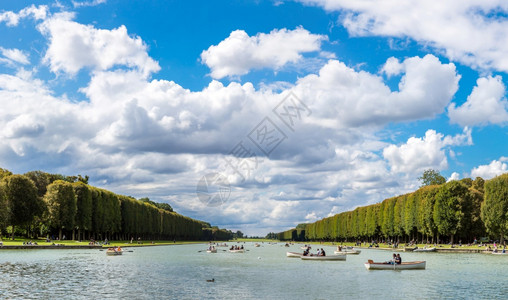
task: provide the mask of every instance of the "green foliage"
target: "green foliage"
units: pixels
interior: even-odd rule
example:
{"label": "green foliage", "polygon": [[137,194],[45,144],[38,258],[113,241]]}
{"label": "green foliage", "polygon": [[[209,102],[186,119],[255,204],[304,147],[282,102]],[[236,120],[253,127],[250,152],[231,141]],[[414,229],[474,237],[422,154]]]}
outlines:
{"label": "green foliage", "polygon": [[145,197],[146,198],[140,198],[139,201],[143,202],[148,203],[158,208],[171,212],[173,212],[173,210],[171,206],[167,203],[159,203],[151,201],[149,198]]}
{"label": "green foliage", "polygon": [[432,169],[428,169],[423,172],[422,176],[417,179],[422,182],[422,186],[435,185],[440,185],[445,183],[446,179],[437,171]]}
{"label": "green foliage", "polygon": [[10,208],[7,196],[5,183],[1,181],[0,182],[0,237],[2,232],[9,224],[10,210]]}
{"label": "green foliage", "polygon": [[36,216],[40,216],[42,213],[41,208],[37,199],[37,190],[34,182],[27,177],[22,175],[11,175],[3,178],[5,186],[5,191],[10,207],[10,223],[14,226],[23,226],[32,222]]}
{"label": "green foliage", "polygon": [[72,184],[62,180],[57,180],[48,186],[47,191],[44,197],[44,200],[47,205],[49,214],[49,218],[52,226],[61,229],[65,228],[71,230],[74,226],[75,218],[77,210],[76,197]]}
{"label": "green foliage", "polygon": [[453,238],[456,233],[461,230],[466,220],[465,215],[468,205],[470,201],[470,196],[468,192],[468,188],[462,183],[458,181],[451,181],[440,187],[438,193],[436,194],[436,198],[433,215],[435,224],[436,224],[439,234],[445,235],[449,235]]}
{"label": "green foliage", "polygon": [[9,171],[5,169],[1,168],[0,169],[0,179],[1,179],[5,177],[13,175],[12,172]]}
{"label": "green foliage", "polygon": [[76,196],[77,211],[76,215],[75,224],[76,228],[86,230],[92,230],[92,193],[89,188],[85,183],[79,181],[72,184],[74,192]]}
{"label": "green foliage", "polygon": [[485,199],[483,204],[481,207],[481,217],[488,233],[502,238],[503,240],[504,234],[508,232],[508,173],[496,177],[490,180],[486,181],[484,186],[485,190]]}

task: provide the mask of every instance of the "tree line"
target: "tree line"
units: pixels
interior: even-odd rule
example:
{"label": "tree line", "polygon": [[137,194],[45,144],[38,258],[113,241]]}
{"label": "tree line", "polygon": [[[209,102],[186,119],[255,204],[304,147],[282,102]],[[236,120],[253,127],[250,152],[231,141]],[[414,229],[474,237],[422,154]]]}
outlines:
{"label": "tree line", "polygon": [[486,181],[479,177],[474,180],[468,178],[444,182],[444,178],[437,180],[423,180],[426,185],[411,193],[387,199],[379,203],[361,207],[326,218],[310,224],[301,224],[296,228],[275,234],[268,234],[282,240],[324,240],[335,241],[362,240],[367,241],[378,240],[391,240],[400,242],[415,241],[444,243],[471,242],[476,238],[487,236],[493,239],[503,241],[508,231],[508,173]]}
{"label": "tree line", "polygon": [[58,174],[51,174],[40,171],[34,171],[21,175],[0,168],[0,238],[9,228],[13,239],[15,234],[24,235],[28,237],[49,236],[57,235],[60,240],[66,235],[74,240],[102,239],[128,240],[132,238],[147,240],[201,240],[229,240],[234,235],[231,231],[212,226],[208,223],[192,219],[174,212],[170,205],[166,203],[156,203],[146,198],[138,200],[129,196],[119,195],[109,191],[88,185],[88,176],[65,176]]}

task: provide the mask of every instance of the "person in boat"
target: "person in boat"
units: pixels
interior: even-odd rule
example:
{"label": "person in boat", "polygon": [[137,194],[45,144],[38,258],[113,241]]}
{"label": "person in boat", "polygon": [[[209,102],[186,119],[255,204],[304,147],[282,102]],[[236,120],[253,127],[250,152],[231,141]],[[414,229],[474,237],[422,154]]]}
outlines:
{"label": "person in boat", "polygon": [[397,254],[395,260],[395,264],[401,264],[402,262],[402,260],[400,254]]}
{"label": "person in boat", "polygon": [[316,256],[321,256],[321,251],[318,247],[318,250]]}
{"label": "person in boat", "polygon": [[244,248],[244,246],[242,244],[240,248],[242,251]]}
{"label": "person in boat", "polygon": [[342,246],[340,245],[337,246],[337,251],[341,252],[342,250]]}
{"label": "person in boat", "polygon": [[309,251],[308,248],[303,251],[303,256],[308,256],[309,255]]}
{"label": "person in boat", "polygon": [[323,249],[322,247],[321,249],[321,256],[326,256],[326,253]]}

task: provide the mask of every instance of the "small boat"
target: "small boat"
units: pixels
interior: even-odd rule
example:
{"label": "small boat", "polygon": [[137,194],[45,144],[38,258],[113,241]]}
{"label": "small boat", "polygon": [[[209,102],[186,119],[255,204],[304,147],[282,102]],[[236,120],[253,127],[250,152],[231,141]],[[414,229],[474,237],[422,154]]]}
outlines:
{"label": "small boat", "polygon": [[260,247],[260,244],[257,243],[253,246],[257,247]]}
{"label": "small boat", "polygon": [[286,256],[288,257],[295,258],[299,258],[304,255],[302,253],[292,252],[286,252]]}
{"label": "small boat", "polygon": [[310,260],[329,261],[335,261],[342,260],[340,261],[346,260],[347,255],[339,255],[321,256],[303,256],[303,254],[300,258],[303,260]]}
{"label": "small boat", "polygon": [[498,255],[508,255],[508,252],[502,253],[504,252],[491,252],[491,254]]}
{"label": "small boat", "polygon": [[436,248],[434,247],[430,248],[418,248],[413,250],[413,252],[435,252],[436,250]]}
{"label": "small boat", "polygon": [[246,251],[243,249],[240,249],[236,250],[229,250],[230,253],[243,253]]}
{"label": "small boat", "polygon": [[342,254],[353,255],[357,255],[361,253],[361,250],[354,249],[353,247],[345,247],[344,249],[343,247],[341,251],[334,251],[334,254]]}
{"label": "small boat", "polygon": [[206,250],[207,253],[217,253],[217,249],[212,249],[210,250]]}
{"label": "small boat", "polygon": [[108,248],[106,251],[106,255],[111,256],[118,255],[122,255],[123,251],[121,248]]}
{"label": "small boat", "polygon": [[426,265],[426,261],[418,261],[406,262],[402,262],[402,264],[393,264],[381,262],[373,262],[372,260],[368,260],[368,261],[365,265],[366,269],[371,270],[400,270],[421,269],[425,269]]}
{"label": "small boat", "polygon": [[311,248],[310,244],[309,246],[306,245],[304,246],[299,247],[303,250],[311,249]]}

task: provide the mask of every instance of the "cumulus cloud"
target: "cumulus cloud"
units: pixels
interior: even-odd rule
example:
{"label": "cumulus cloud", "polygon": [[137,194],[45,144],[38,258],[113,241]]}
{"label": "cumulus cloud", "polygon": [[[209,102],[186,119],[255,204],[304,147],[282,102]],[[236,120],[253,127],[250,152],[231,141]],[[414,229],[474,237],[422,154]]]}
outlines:
{"label": "cumulus cloud", "polygon": [[[314,117],[319,117],[321,124],[332,127],[380,125],[392,122],[432,118],[443,112],[457,90],[459,77],[453,64],[442,64],[434,55],[427,55],[423,58],[417,57],[406,58],[403,62],[398,63],[397,72],[404,72],[399,84],[399,91],[393,91],[384,83],[384,79],[380,76],[363,71],[357,71],[336,60],[331,60],[320,70],[318,75],[312,74],[300,79],[294,89],[302,98],[312,100],[311,107]],[[393,65],[395,60],[389,59],[387,63]]]}
{"label": "cumulus cloud", "polygon": [[506,92],[506,88],[502,81],[501,76],[478,78],[477,84],[470,95],[468,96],[467,101],[457,108],[455,103],[451,103],[448,108],[448,114],[451,122],[456,123],[462,126],[469,126],[493,124],[501,125],[508,122],[508,102],[505,97]]}
{"label": "cumulus cloud", "polygon": [[428,130],[423,138],[411,137],[406,143],[399,146],[393,145],[386,147],[383,151],[383,156],[390,164],[391,170],[395,172],[416,173],[420,173],[426,169],[434,169],[443,170],[448,168],[448,162],[445,150],[447,146],[456,146],[472,144],[471,130],[465,128],[464,133],[453,136],[446,136],[433,130]]}
{"label": "cumulus cloud", "polygon": [[461,179],[460,178],[460,174],[456,172],[453,172],[449,178],[448,177],[447,182],[457,180]]}
{"label": "cumulus cloud", "polygon": [[494,177],[508,172],[508,166],[506,162],[508,161],[508,158],[504,157],[502,157],[498,160],[493,160],[490,164],[486,165],[481,165],[472,169],[471,173],[471,177],[473,178],[480,177],[484,179],[490,179]]}
{"label": "cumulus cloud", "polygon": [[48,7],[45,5],[41,5],[37,7],[33,4],[29,7],[24,8],[17,13],[9,11],[0,12],[0,23],[4,21],[8,27],[17,26],[19,23],[19,21],[25,18],[31,17],[37,20],[45,19],[48,13]]}
{"label": "cumulus cloud", "polygon": [[130,68],[135,68],[145,76],[157,71],[160,69],[158,63],[148,56],[146,44],[138,37],[129,36],[124,25],[112,30],[97,29],[90,25],[85,25],[72,21],[73,14],[69,13],[60,13],[44,21],[38,28],[49,40],[49,45],[45,55],[44,60],[50,65],[50,69],[55,73],[64,72],[74,76],[80,69],[87,67],[95,71],[104,71],[112,68],[115,66],[126,66]]}
{"label": "cumulus cloud", "polygon": [[374,0],[359,1],[353,0],[299,0],[306,4],[320,6],[329,11],[337,11],[341,13],[339,20],[347,29],[352,36],[388,36],[401,38],[408,37],[424,45],[433,47],[441,51],[449,58],[474,67],[485,69],[494,69],[502,71],[508,71],[508,21],[505,17],[494,17],[498,14],[507,14],[508,6],[505,1],[499,0],[490,1],[476,0],[466,1],[412,1],[396,0],[388,2],[382,2]]}
{"label": "cumulus cloud", "polygon": [[232,32],[229,37],[222,41],[217,45],[211,46],[206,50],[201,53],[202,62],[210,68],[212,77],[218,79],[228,76],[242,75],[247,74],[250,70],[255,69],[269,68],[277,70],[289,63],[294,63],[300,61],[303,53],[319,51],[323,40],[327,40],[326,36],[314,34],[300,27],[294,30],[282,29],[278,30],[276,29],[267,34],[263,33],[259,33],[254,36],[249,36],[244,30],[236,30]]}

